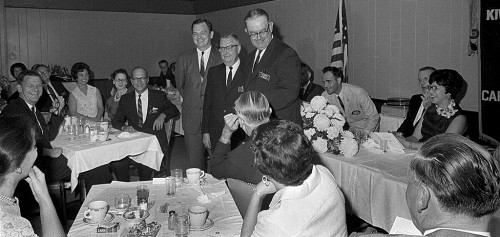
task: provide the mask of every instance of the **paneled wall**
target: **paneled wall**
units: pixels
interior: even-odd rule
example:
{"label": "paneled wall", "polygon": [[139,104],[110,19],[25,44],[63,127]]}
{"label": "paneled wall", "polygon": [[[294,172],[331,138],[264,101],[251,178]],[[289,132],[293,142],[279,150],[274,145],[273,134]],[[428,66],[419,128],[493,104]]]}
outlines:
{"label": "paneled wall", "polygon": [[192,45],[192,40],[190,36],[190,27],[195,15],[184,15],[108,12],[14,8],[5,8],[7,28],[8,65],[18,62],[23,62],[29,67],[37,63],[52,64],[58,64],[70,69],[73,63],[80,61],[86,62],[94,72],[96,78],[107,78],[113,70],[123,67],[129,71],[135,66],[139,65],[144,67],[153,75],[159,75],[159,69],[157,63],[160,59],[166,59],[170,62],[174,61],[179,53]]}
{"label": "paneled wall", "polygon": [[[364,87],[373,98],[408,97],[419,92],[416,76],[418,68],[429,65],[439,68],[452,68],[461,73],[468,85],[467,93],[461,104],[464,109],[478,111],[478,56],[467,57],[468,29],[468,0],[346,0],[349,32],[350,83]],[[338,0],[278,0],[274,1],[197,15],[213,21],[215,30],[222,33],[233,32],[239,35],[248,51],[254,50],[247,35],[245,35],[243,18],[249,10],[259,7],[268,11],[278,30],[275,34],[281,35],[284,41],[297,50],[301,58],[314,69],[316,83],[321,83],[322,76],[321,69],[329,63]]]}

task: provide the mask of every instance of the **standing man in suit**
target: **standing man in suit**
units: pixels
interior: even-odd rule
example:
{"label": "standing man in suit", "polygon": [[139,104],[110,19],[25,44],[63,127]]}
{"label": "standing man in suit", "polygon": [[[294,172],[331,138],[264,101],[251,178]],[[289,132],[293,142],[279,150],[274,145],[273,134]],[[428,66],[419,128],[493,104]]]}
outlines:
{"label": "standing man in suit", "polygon": [[269,21],[269,17],[266,11],[260,9],[256,9],[249,12],[245,17],[246,31],[249,34],[252,44],[257,48],[250,53],[245,69],[248,74],[245,91],[258,91],[264,94],[268,99],[277,118],[292,121],[302,126],[302,120],[300,114],[300,101],[299,97],[300,81],[300,60],[296,51],[283,42],[273,36],[272,32],[273,28],[273,22]]}
{"label": "standing man in suit", "polygon": [[412,135],[419,120],[422,118],[425,111],[431,104],[431,100],[428,91],[430,74],[436,70],[434,67],[427,66],[419,69],[418,76],[418,82],[420,87],[422,91],[422,94],[417,94],[412,96],[410,100],[409,109],[405,119],[398,129],[396,135],[406,137],[408,137]]}
{"label": "standing man in suit", "polygon": [[[122,95],[115,115],[112,120],[112,126],[116,129],[126,132],[133,133],[138,131],[154,135],[157,137],[164,155],[163,159],[168,159],[162,163],[167,167],[161,167],[167,170],[167,177],[170,171],[170,158],[167,154],[168,148],[168,143],[164,126],[164,122],[179,115],[179,111],[167,98],[165,92],[154,90],[149,90],[148,87],[149,78],[146,70],[141,67],[137,67],[132,70],[131,84],[134,86],[135,92]],[[128,172],[129,168],[129,164],[132,160],[128,157],[121,160],[110,163],[112,169],[119,181],[130,181],[130,176]],[[153,169],[144,165],[137,163],[138,174],[141,181],[152,179]]]}
{"label": "standing man in suit", "polygon": [[319,96],[324,92],[324,88],[321,86],[314,83],[314,73],[310,67],[306,64],[305,63],[301,63],[301,86],[299,96],[302,101],[310,102],[315,96]]}
{"label": "standing man in suit", "polygon": [[219,51],[210,45],[213,37],[212,23],[205,19],[197,19],[192,24],[192,37],[196,48],[184,52],[179,55],[177,62],[175,79],[177,87],[183,99],[182,108],[182,120],[188,160],[190,167],[205,169],[205,164],[202,134],[203,105],[208,72],[210,68],[222,62]]}
{"label": "standing man in suit", "polygon": [[64,104],[68,101],[69,93],[62,83],[57,81],[51,83],[50,78],[51,74],[49,68],[45,65],[41,64],[37,64],[33,69],[40,74],[41,78],[43,82],[43,91],[42,95],[36,105],[37,109],[43,112],[53,112],[49,111],[53,104]]}
{"label": "standing man in suit", "polygon": [[[232,109],[236,100],[244,91],[245,76],[239,55],[241,47],[237,34],[231,33],[221,37],[219,51],[220,51],[223,63],[211,68],[207,76],[207,84],[204,101],[203,119],[202,121],[203,143],[207,149],[214,149],[217,142],[221,135],[222,130],[224,126],[224,115],[232,113]],[[232,136],[231,144],[235,145],[245,137],[240,129],[240,133],[236,134]]]}

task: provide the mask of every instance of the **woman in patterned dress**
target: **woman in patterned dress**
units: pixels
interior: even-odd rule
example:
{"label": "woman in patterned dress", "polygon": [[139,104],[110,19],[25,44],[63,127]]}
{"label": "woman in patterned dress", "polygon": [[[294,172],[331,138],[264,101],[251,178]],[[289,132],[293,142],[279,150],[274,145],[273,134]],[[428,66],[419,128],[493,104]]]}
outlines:
{"label": "woman in patterned dress", "polygon": [[68,100],[69,110],[71,116],[77,116],[84,119],[94,121],[100,121],[104,112],[104,108],[101,94],[99,90],[95,87],[88,85],[90,69],[88,65],[82,62],[78,62],[73,65],[71,71],[72,77],[77,80],[77,85],[71,92]]}

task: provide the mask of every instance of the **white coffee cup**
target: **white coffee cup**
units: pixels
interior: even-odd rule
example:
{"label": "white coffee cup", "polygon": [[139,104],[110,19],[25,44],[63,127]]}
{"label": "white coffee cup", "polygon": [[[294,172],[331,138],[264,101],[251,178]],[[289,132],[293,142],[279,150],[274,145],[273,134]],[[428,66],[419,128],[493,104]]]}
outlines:
{"label": "white coffee cup", "polygon": [[191,184],[199,184],[200,182],[200,178],[204,177],[205,174],[206,173],[198,168],[190,168],[186,170],[186,175],[188,179],[188,183]]}
{"label": "white coffee cup", "polygon": [[108,136],[108,132],[99,132],[98,135],[99,142],[100,141],[102,142],[107,140]]}
{"label": "white coffee cup", "polygon": [[206,207],[204,206],[192,206],[188,208],[190,226],[193,228],[198,229],[204,226],[206,222],[208,215],[208,211]]}
{"label": "white coffee cup", "polygon": [[100,122],[99,125],[101,131],[106,131],[107,133],[108,129],[108,125],[109,126],[108,122]]}
{"label": "white coffee cup", "polygon": [[88,208],[89,209],[84,212],[84,218],[89,219],[91,223],[98,223],[104,220],[109,209],[107,202],[103,201],[94,201],[90,203],[89,202]]}

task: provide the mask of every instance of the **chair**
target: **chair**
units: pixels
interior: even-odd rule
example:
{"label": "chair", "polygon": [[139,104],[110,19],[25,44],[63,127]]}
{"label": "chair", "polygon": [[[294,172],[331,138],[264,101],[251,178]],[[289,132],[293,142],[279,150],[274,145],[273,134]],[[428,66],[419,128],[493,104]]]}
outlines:
{"label": "chair", "polygon": [[254,190],[255,185],[236,179],[231,178],[227,178],[227,182],[228,188],[234,200],[239,211],[243,218],[245,217],[246,211],[250,202],[252,196],[254,192],[253,188]]}
{"label": "chair", "polygon": [[[66,207],[67,203],[66,190],[71,188],[70,182],[65,182],[60,180],[50,183],[47,185],[49,193],[54,204],[59,218],[62,225],[65,226],[67,218],[67,211]],[[85,186],[85,182],[83,179],[79,179],[78,182],[80,189],[80,197],[79,201],[80,205],[84,202],[87,192]],[[37,211],[40,212],[39,208]]]}

